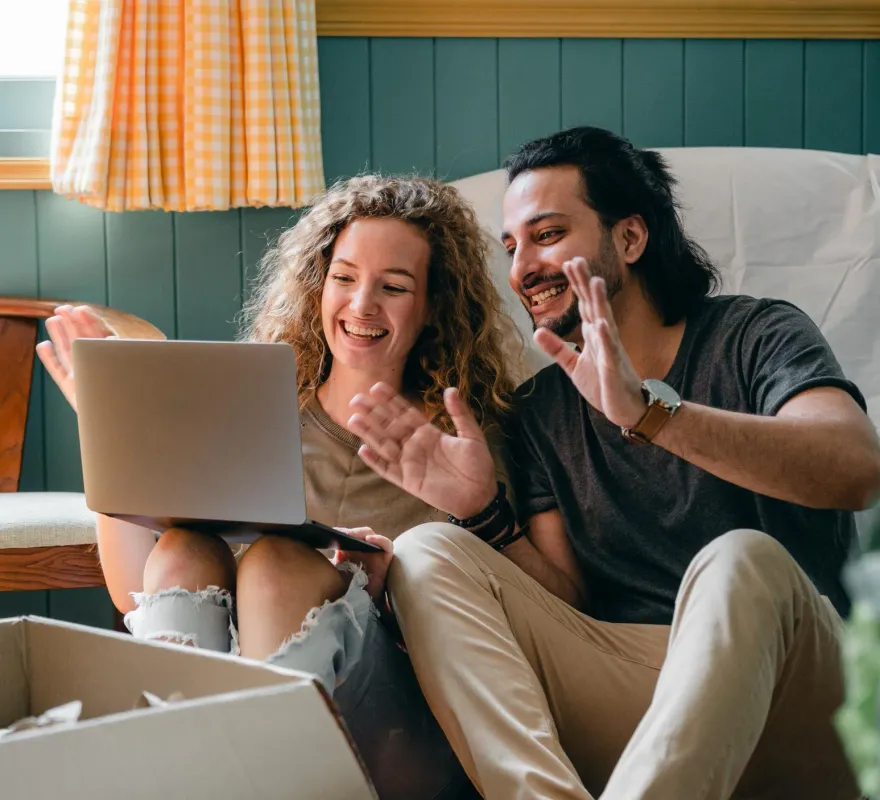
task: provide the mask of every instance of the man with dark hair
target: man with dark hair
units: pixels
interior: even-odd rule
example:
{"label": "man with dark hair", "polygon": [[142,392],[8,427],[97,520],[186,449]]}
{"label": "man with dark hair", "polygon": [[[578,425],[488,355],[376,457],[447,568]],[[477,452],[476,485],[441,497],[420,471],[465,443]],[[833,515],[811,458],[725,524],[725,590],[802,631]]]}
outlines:
{"label": "man with dark hair", "polygon": [[739,296],[710,296],[718,277],[706,254],[684,234],[664,160],[606,131],[580,127],[525,145],[508,160],[503,241],[511,256],[510,283],[533,318],[536,343],[557,362],[522,387],[512,436],[518,522],[495,476],[491,457],[478,425],[453,389],[445,399],[458,436],[447,436],[383,384],[354,399],[350,428],[363,438],[362,458],[388,479],[449,514],[451,524],[421,526],[396,540],[390,583],[395,611],[426,698],[475,784],[486,798],[718,799],[731,797],[854,800],[859,794],[831,718],[843,697],[838,630],[849,605],[839,575],[854,533],[853,510],[867,507],[880,491],[880,447],[859,389],[845,378],[825,339],[807,316],[787,302]]}

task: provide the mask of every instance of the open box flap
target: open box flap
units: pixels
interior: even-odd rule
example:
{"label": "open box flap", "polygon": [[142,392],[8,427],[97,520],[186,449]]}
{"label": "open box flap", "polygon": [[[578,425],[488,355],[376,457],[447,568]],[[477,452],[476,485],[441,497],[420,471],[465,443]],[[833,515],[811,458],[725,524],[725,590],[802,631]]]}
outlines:
{"label": "open box flap", "polygon": [[185,794],[187,798],[252,797],[338,798],[372,800],[377,797],[344,732],[315,683],[292,683],[181,703],[169,707],[141,710],[85,722],[71,728],[27,732],[0,745],[0,772],[4,777],[3,798],[37,800],[66,796],[72,786],[82,785],[90,798],[152,798]]}

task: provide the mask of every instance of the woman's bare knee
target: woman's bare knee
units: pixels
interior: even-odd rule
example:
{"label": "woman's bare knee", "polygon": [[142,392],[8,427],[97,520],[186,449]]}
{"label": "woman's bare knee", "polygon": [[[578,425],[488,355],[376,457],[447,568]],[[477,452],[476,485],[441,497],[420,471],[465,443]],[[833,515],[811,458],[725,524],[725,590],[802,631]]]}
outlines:
{"label": "woman's bare knee", "polygon": [[144,590],[148,595],[176,586],[189,591],[198,591],[209,586],[214,586],[234,591],[236,575],[236,564],[234,555],[226,542],[219,537],[179,528],[173,528],[164,532],[148,557],[144,572]]}
{"label": "woman's bare knee", "polygon": [[288,538],[275,536],[264,536],[252,545],[242,558],[237,577],[237,602],[242,654],[250,658],[263,659],[274,653],[290,635],[299,631],[308,612],[328,600],[336,600],[345,593],[348,581],[324,555],[312,548]]}

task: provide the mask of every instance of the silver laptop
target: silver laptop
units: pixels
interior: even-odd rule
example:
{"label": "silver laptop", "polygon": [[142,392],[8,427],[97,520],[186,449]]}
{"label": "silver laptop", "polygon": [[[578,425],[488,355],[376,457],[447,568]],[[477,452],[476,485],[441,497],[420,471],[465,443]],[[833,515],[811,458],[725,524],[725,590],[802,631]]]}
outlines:
{"label": "silver laptop", "polygon": [[294,350],[286,344],[100,339],[77,339],[72,347],[86,504],[91,510],[160,531],[178,526],[222,535],[230,541],[249,542],[266,533],[289,535],[316,547],[374,551],[378,548],[307,517],[305,498]]}

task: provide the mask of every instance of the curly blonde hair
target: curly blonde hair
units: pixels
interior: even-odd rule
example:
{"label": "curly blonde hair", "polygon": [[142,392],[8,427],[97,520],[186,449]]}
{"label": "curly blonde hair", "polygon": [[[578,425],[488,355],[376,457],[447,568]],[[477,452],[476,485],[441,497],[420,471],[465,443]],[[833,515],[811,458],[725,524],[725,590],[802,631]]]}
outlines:
{"label": "curly blonde hair", "polygon": [[488,246],[473,211],[453,186],[426,178],[365,175],[339,182],[326,191],[292,228],[285,231],[261,260],[254,290],[243,310],[244,323],[241,338],[253,341],[289,343],[296,352],[300,405],[305,408],[329,374],[332,359],[322,326],[321,299],[336,239],[345,227],[358,218],[390,218],[406,221],[422,230],[430,246],[426,325],[410,353],[404,373],[404,392],[418,392],[430,417],[446,429],[452,428],[441,399],[445,388],[455,386],[485,427],[500,422],[510,409],[510,401],[515,385],[510,343],[522,337],[505,313],[487,264]]}

